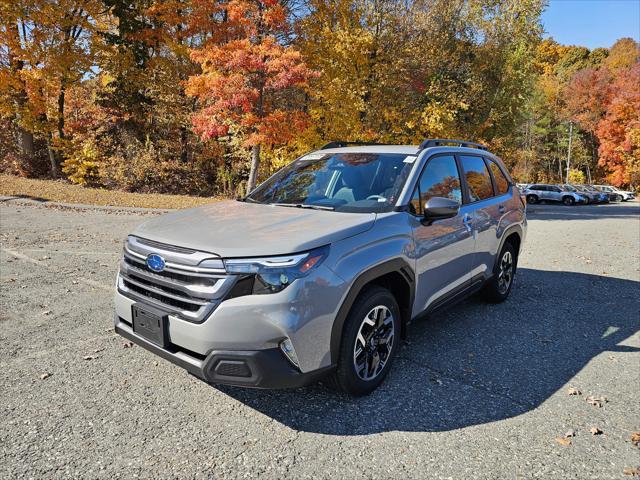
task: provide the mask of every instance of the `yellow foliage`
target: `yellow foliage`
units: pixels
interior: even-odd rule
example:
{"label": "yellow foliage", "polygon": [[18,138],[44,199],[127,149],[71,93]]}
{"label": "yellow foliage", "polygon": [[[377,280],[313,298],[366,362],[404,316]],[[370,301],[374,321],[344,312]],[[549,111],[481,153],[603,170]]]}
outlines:
{"label": "yellow foliage", "polygon": [[583,171],[575,169],[570,169],[569,172],[568,177],[569,183],[576,184],[582,184],[586,183],[586,177]]}
{"label": "yellow foliage", "polygon": [[93,141],[90,139],[79,145],[70,148],[66,159],[62,166],[62,170],[71,182],[84,186],[93,184],[98,180],[99,170],[100,153],[97,147]]}

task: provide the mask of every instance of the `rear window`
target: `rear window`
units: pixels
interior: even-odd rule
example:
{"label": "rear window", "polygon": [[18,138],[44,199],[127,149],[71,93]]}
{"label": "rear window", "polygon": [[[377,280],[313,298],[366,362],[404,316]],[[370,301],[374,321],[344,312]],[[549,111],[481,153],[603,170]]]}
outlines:
{"label": "rear window", "polygon": [[471,202],[487,199],[494,195],[493,188],[489,172],[482,157],[461,155],[460,157],[464,173],[468,188],[468,194]]}
{"label": "rear window", "polygon": [[497,195],[501,195],[509,192],[509,182],[500,168],[494,161],[487,159],[492,174],[494,179],[496,191]]}

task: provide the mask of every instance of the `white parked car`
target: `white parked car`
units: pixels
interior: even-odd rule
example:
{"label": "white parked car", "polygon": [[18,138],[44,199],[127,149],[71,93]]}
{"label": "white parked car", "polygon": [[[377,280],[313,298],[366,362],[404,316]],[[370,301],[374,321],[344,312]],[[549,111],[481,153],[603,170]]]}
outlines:
{"label": "white parked car", "polygon": [[621,190],[616,187],[607,185],[594,185],[594,187],[603,192],[608,194],[611,200],[616,201],[622,201],[633,200],[635,197],[635,193],[630,191],[625,191]]}

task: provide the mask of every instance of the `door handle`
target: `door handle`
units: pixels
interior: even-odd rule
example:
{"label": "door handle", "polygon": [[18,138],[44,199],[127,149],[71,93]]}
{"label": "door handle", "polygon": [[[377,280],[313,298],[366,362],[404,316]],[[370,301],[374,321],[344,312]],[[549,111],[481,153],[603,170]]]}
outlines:
{"label": "door handle", "polygon": [[499,205],[498,209],[500,213],[504,213],[506,209],[505,209],[504,205]]}
{"label": "door handle", "polygon": [[463,216],[462,220],[468,232],[471,232],[472,230],[472,216],[467,213]]}

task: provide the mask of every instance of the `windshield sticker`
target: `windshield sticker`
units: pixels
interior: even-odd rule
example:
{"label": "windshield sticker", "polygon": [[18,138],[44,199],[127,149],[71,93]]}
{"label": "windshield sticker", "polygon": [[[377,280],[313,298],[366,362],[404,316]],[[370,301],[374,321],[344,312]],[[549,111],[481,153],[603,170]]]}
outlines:
{"label": "windshield sticker", "polygon": [[417,156],[411,155],[410,155],[406,157],[405,158],[403,161],[405,163],[412,163],[416,160]]}

